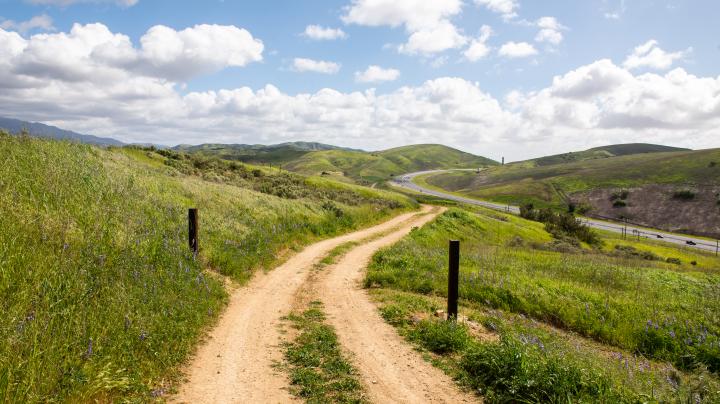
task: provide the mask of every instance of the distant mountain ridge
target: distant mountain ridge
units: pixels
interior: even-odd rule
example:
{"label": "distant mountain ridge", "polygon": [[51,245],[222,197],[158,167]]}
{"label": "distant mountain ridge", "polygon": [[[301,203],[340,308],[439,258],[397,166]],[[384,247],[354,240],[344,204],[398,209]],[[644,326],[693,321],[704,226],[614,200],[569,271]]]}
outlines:
{"label": "distant mountain ridge", "polygon": [[0,128],[14,134],[18,134],[24,130],[28,131],[30,135],[40,137],[62,140],[69,140],[84,143],[102,146],[122,146],[126,144],[115,139],[83,134],[40,123],[36,123],[13,119],[0,117]]}

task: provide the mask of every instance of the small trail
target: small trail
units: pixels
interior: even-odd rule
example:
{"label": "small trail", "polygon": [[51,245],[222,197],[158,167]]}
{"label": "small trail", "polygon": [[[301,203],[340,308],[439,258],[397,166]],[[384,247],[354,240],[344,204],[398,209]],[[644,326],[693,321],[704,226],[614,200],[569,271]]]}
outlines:
{"label": "small trail", "polygon": [[[404,235],[418,223],[418,217],[429,220],[433,215],[418,216],[418,211],[401,215],[374,227],[319,242],[309,246],[272,271],[255,276],[247,285],[234,291],[231,295],[229,304],[216,326],[210,333],[207,339],[199,348],[186,371],[188,381],[180,387],[177,396],[172,398],[171,402],[195,403],[273,403],[294,401],[287,388],[288,384],[287,377],[272,366],[283,358],[280,347],[281,335],[279,328],[281,317],[290,313],[297,292],[305,282],[314,264],[334,248],[343,243],[362,240],[388,231],[402,225]],[[432,208],[425,205],[420,214],[427,214]]]}
{"label": "small trail", "polygon": [[344,349],[351,352],[354,364],[364,379],[371,401],[379,403],[446,403],[481,402],[479,398],[460,391],[449,377],[426,361],[398,335],[395,329],[384,321],[361,284],[365,270],[373,254],[380,248],[394,244],[408,234],[414,226],[422,226],[436,217],[444,209],[436,209],[431,213],[417,218],[413,223],[385,236],[357,247],[350,251],[336,264],[325,269],[326,274],[319,280],[318,290],[328,316],[328,320],[336,329],[340,342]]}

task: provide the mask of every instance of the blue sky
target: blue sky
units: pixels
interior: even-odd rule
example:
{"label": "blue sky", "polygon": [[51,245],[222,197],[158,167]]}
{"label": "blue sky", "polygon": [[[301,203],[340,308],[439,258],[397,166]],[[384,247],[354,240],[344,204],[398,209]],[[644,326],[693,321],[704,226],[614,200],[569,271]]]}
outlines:
{"label": "blue sky", "polygon": [[[516,159],[616,142],[647,141],[699,148],[719,146],[717,118],[720,114],[720,23],[720,5],[713,1],[649,0],[534,1],[528,0],[463,0],[218,1],[119,0],[115,1],[42,0],[20,1],[0,0],[0,40],[18,45],[0,49],[6,75],[1,76],[0,115],[39,121],[128,141],[148,141],[168,144],[212,142],[243,143],[273,143],[291,140],[313,140],[371,149],[421,142],[439,142],[496,158],[503,154]],[[200,45],[210,54],[192,60],[148,54],[142,39],[157,25],[169,28],[162,40],[184,41],[184,52],[193,56]],[[310,26],[343,31],[337,39],[316,39],[302,33]],[[87,27],[100,22],[103,30],[73,31],[73,26]],[[117,36],[126,36],[129,43],[114,49],[102,41],[117,45]],[[109,54],[128,56],[97,59],[99,47]],[[467,55],[475,40],[480,45],[474,58]],[[363,80],[357,78],[371,66],[378,68]],[[176,42],[155,42],[162,50]],[[194,29],[202,24],[220,27],[216,29]],[[106,38],[89,44],[85,37]],[[50,41],[44,36],[62,36],[62,40]],[[62,69],[51,65],[59,59]]]}

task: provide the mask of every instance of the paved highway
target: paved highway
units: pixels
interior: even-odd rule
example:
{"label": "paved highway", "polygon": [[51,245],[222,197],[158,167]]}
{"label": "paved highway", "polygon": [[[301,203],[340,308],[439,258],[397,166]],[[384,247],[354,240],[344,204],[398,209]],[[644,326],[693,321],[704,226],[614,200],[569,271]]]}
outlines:
{"label": "paved highway", "polygon": [[[713,242],[705,239],[654,230],[650,230],[625,224],[607,221],[602,221],[583,217],[579,219],[589,227],[621,233],[625,230],[628,237],[653,239],[703,250],[718,253],[718,242]],[[405,174],[395,178],[392,182],[393,185],[411,190],[417,192],[465,203],[482,206],[497,210],[519,214],[519,207],[515,206],[496,203],[463,197],[423,187],[413,182],[414,178],[421,175],[433,173],[438,173],[453,170],[431,170]]]}

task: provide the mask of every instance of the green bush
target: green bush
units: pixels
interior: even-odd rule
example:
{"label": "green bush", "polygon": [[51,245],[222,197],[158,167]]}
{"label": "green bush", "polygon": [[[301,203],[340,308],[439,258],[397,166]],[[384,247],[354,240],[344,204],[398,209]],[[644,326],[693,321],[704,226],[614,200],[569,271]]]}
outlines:
{"label": "green bush", "polygon": [[629,196],[629,190],[620,190],[622,191],[615,192],[611,194],[610,199],[611,201],[615,201],[626,200]]}
{"label": "green bush", "polygon": [[596,233],[589,227],[579,222],[577,218],[571,213],[564,213],[556,212],[549,208],[535,209],[531,203],[520,207],[520,214],[523,218],[544,223],[546,231],[558,240],[567,241],[570,239],[575,239],[592,245],[596,245],[600,244],[600,239]]}
{"label": "green bush", "polygon": [[696,196],[695,192],[690,190],[681,190],[673,193],[673,198],[675,199],[686,200],[693,200]]}
{"label": "green bush", "polygon": [[480,391],[488,402],[498,403],[513,402],[619,402],[627,400],[613,390],[609,378],[598,371],[584,366],[566,358],[547,353],[541,340],[531,335],[523,335],[519,339],[509,336],[504,336],[499,344],[476,344],[463,355],[460,365],[467,374],[467,380],[471,386]]}
{"label": "green bush", "polygon": [[465,326],[454,321],[442,321],[422,320],[410,334],[410,338],[418,342],[427,349],[438,354],[446,354],[460,351],[465,348],[471,339]]}
{"label": "green bush", "polygon": [[634,258],[638,258],[650,261],[659,261],[663,259],[651,251],[641,251],[632,246],[621,245],[617,245],[614,247],[615,255],[623,257]]}

